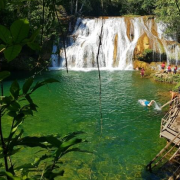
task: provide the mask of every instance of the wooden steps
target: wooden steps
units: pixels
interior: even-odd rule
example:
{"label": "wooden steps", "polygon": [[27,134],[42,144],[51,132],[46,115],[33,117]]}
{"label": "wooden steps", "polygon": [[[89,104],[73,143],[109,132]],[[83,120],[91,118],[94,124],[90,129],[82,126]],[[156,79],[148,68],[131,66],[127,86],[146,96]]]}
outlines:
{"label": "wooden steps", "polygon": [[[172,160],[176,155],[173,151],[177,146],[177,144],[180,144],[180,133],[179,133],[175,136],[173,136],[172,140],[169,142],[168,143],[155,157],[151,162],[150,160],[150,163],[146,166],[147,170],[151,171],[152,173],[152,169],[159,165],[160,163],[164,163],[163,164],[167,162],[170,158]],[[176,153],[180,152],[179,151],[179,148],[178,151],[176,149]],[[167,157],[171,157],[168,159],[167,161]]]}
{"label": "wooden steps", "polygon": [[168,167],[169,172],[171,169],[171,175],[169,178],[169,180],[180,179],[180,97],[174,99],[170,109],[162,119],[161,122],[160,133],[160,137],[167,139],[168,142],[164,148],[152,159],[146,167],[147,169],[148,170],[152,172],[152,169],[156,167],[157,169],[160,165],[161,167],[168,164],[169,162],[171,168],[169,169]]}

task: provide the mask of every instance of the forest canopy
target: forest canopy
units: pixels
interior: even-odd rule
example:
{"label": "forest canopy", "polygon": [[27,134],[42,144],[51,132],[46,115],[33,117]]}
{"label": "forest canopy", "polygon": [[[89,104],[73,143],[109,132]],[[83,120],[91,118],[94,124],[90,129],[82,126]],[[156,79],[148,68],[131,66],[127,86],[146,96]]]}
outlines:
{"label": "forest canopy", "polygon": [[[43,45],[47,42],[48,46],[52,46],[52,41],[57,40],[59,36],[63,35],[64,37],[70,33],[72,29],[68,27],[70,22],[72,26],[75,22],[77,17],[85,17],[89,16],[93,17],[104,16],[136,16],[151,15],[155,16],[157,21],[164,23],[167,28],[166,33],[175,35],[180,42],[180,17],[179,19],[180,13],[180,0],[0,0],[0,24],[8,28],[10,27],[12,23],[18,19],[27,18],[30,24],[30,32],[33,32],[39,30],[39,34],[36,39],[38,44]],[[33,50],[33,55],[31,55],[31,51],[25,46],[22,52],[29,53],[29,58],[28,62],[32,67],[34,66],[33,62],[37,57]],[[46,56],[46,60],[51,57]],[[34,50],[38,51],[38,47]],[[44,65],[44,58],[42,61]],[[49,48],[49,52],[52,50]],[[46,48],[45,52],[48,51]],[[1,39],[0,44],[2,44]]]}

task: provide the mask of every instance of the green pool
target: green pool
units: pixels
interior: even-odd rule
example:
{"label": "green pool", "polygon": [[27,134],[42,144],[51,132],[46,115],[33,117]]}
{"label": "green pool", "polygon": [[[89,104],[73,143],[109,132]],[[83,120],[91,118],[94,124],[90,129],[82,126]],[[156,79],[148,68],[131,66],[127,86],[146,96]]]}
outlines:
{"label": "green pool", "polygon": [[[101,123],[99,108],[99,88],[98,71],[83,72],[71,71],[67,74],[64,70],[47,72],[37,76],[37,81],[52,77],[58,79],[60,83],[51,84],[36,91],[33,96],[35,102],[39,107],[38,112],[33,117],[29,117],[24,124],[25,135],[33,135],[58,133],[64,135],[70,132],[82,130],[87,133],[82,137],[90,141],[81,146],[80,148],[90,150],[94,154],[76,153],[71,153],[62,159],[63,163],[62,167],[65,169],[64,177],[58,179],[75,180],[85,180],[87,179],[100,180],[153,179],[159,179],[153,174],[151,174],[145,170],[145,166],[158,152],[165,144],[165,140],[159,138],[160,121],[165,112],[156,110],[152,107],[148,108],[141,106],[138,102],[139,99],[145,99],[149,100],[153,99],[161,105],[167,101],[169,97],[162,96],[171,86],[155,82],[149,79],[141,79],[139,72],[131,71],[101,71],[102,85],[102,121]],[[21,156],[21,160],[29,161],[34,158],[31,150],[25,151],[26,157]],[[24,82],[25,77],[20,74],[15,74],[20,83]],[[5,93],[9,87],[11,79],[5,83]]]}

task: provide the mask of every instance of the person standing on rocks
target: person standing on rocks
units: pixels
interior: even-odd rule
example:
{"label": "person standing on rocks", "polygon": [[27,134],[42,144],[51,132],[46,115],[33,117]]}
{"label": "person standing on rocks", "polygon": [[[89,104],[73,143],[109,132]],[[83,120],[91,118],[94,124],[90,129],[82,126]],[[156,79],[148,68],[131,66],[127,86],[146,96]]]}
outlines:
{"label": "person standing on rocks", "polygon": [[172,73],[171,72],[171,65],[169,65],[168,68],[168,74]]}
{"label": "person standing on rocks", "polygon": [[141,71],[140,75],[141,73],[141,78],[143,78],[145,73],[144,67],[143,69],[142,67]]}
{"label": "person standing on rocks", "polygon": [[172,73],[176,74],[177,70],[177,66],[174,67],[174,72]]}
{"label": "person standing on rocks", "polygon": [[161,70],[163,74],[165,67],[165,63],[164,61],[161,65]]}

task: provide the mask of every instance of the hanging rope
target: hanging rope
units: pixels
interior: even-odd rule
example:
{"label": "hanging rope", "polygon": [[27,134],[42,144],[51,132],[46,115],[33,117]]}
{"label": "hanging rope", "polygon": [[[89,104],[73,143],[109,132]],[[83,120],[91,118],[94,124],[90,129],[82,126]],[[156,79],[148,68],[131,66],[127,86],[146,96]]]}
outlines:
{"label": "hanging rope", "polygon": [[102,103],[101,99],[102,95],[101,90],[102,92],[101,86],[102,88],[101,75],[99,62],[99,58],[100,48],[102,43],[102,39],[103,25],[103,16],[102,18],[102,22],[101,31],[99,37],[99,41],[98,50],[96,58],[98,70],[99,84],[99,106],[100,116],[101,130],[101,136],[102,134],[103,119],[102,114]]}
{"label": "hanging rope", "polygon": [[[103,122],[102,109],[102,87],[101,74],[99,62],[99,56],[100,50],[102,43],[103,26],[104,22],[103,21],[103,16],[101,16],[102,20],[101,31],[100,30],[99,40],[98,51],[96,56],[96,60],[98,69],[99,87],[99,104],[100,120],[100,130],[101,128],[100,136],[98,140],[96,146],[96,150],[99,147],[101,139],[102,139]],[[102,15],[104,14],[103,11],[104,13],[103,8],[103,0],[101,0]],[[91,165],[92,167],[92,163],[95,158],[95,153],[93,159],[92,157]],[[92,171],[91,169],[90,176],[89,178],[92,179]],[[92,168],[93,167],[89,168],[92,169]],[[96,151],[97,153],[97,150]]]}

